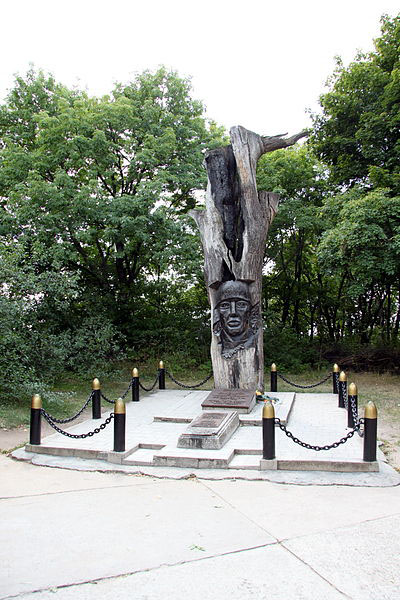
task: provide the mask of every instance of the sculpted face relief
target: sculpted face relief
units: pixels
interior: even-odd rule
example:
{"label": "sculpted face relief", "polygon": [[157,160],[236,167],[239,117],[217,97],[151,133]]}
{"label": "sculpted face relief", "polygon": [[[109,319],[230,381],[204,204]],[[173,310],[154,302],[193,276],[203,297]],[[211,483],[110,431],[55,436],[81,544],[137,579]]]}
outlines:
{"label": "sculpted face relief", "polygon": [[214,323],[213,330],[215,335],[219,338],[219,342],[222,346],[221,353],[224,358],[230,358],[240,350],[253,346],[255,342],[255,334],[258,328],[258,306],[252,307],[251,302],[248,284],[240,281],[228,281],[221,284],[217,292],[216,303],[214,311]]}
{"label": "sculpted face relief", "polygon": [[228,300],[224,301],[219,304],[219,312],[221,325],[222,329],[227,331],[231,336],[240,335],[248,328],[250,311],[251,307],[249,302],[241,299],[232,298]]}

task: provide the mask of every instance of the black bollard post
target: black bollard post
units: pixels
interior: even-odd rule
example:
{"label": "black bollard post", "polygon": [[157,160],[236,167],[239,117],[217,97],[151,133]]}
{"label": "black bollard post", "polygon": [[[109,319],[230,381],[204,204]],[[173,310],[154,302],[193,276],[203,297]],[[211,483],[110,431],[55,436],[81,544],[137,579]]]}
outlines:
{"label": "black bollard post", "polygon": [[335,363],[333,367],[332,377],[333,387],[333,394],[338,394],[338,388],[339,374],[340,370],[339,366]]}
{"label": "black bollard post", "polygon": [[126,418],[126,411],[125,404],[122,398],[118,398],[115,403],[114,410],[114,448],[113,448],[115,452],[125,452],[125,440]]}
{"label": "black bollard post", "polygon": [[263,449],[263,459],[271,460],[275,458],[275,414],[274,407],[271,401],[266,401],[263,408],[262,419]]}
{"label": "black bollard post", "polygon": [[41,445],[41,417],[42,403],[41,398],[39,394],[35,394],[32,398],[31,406],[30,429],[30,444],[35,445]]}
{"label": "black bollard post", "polygon": [[138,402],[139,400],[139,372],[137,368],[134,368],[132,372],[132,402]]}
{"label": "black bollard post", "polygon": [[[348,411],[347,409],[348,417],[348,421],[347,425],[349,428],[353,428],[357,425],[354,419],[354,415],[358,415],[358,404],[357,387],[355,383],[350,383],[348,390]],[[353,406],[356,408],[353,415]]]}
{"label": "black bollard post", "polygon": [[92,419],[101,419],[101,389],[100,382],[96,377],[92,383],[92,391],[93,389],[92,398]]}
{"label": "black bollard post", "polygon": [[163,361],[160,361],[159,364],[158,378],[159,384],[159,390],[165,390],[165,370]]}
{"label": "black bollard post", "polygon": [[363,461],[373,462],[376,461],[377,435],[377,409],[375,404],[371,400],[365,405],[364,420],[364,442]]}
{"label": "black bollard post", "polygon": [[345,372],[341,370],[339,377],[339,386],[338,403],[338,407],[343,408],[345,408],[345,397],[347,393],[347,377]]}
{"label": "black bollard post", "polygon": [[277,392],[277,368],[275,363],[272,363],[271,366],[270,386],[270,391],[273,392]]}

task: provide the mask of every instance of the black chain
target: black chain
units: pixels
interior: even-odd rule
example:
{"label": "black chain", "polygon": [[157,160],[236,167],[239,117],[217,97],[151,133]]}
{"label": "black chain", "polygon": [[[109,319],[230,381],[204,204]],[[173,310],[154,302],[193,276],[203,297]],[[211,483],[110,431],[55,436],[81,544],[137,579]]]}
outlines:
{"label": "black chain", "polygon": [[325,383],[331,376],[330,372],[322,381],[321,381],[315,384],[308,385],[304,385],[296,384],[292,382],[283,376],[281,373],[277,372],[278,377],[279,377],[284,381],[290,385],[303,389],[308,389],[316,387]]}
{"label": "black chain", "polygon": [[334,372],[335,382],[335,388],[339,393],[339,384],[340,386],[339,379],[339,374],[338,372]]}
{"label": "black chain", "polygon": [[67,418],[63,419],[59,419],[54,417],[42,409],[43,413],[44,414],[45,414],[50,418],[53,423],[57,423],[62,424],[68,423],[74,420],[80,416],[88,405],[91,400],[93,395],[93,391],[92,391],[85,403],[82,407],[74,416]]}
{"label": "black chain", "polygon": [[188,389],[194,389],[200,387],[210,380],[213,376],[213,372],[199,383],[194,385],[187,385],[180,382],[175,379],[173,375],[166,370],[166,373],[174,383],[183,388]]}
{"label": "black chain", "polygon": [[154,388],[159,378],[159,377],[158,373],[153,384],[150,388],[146,388],[139,380],[139,385],[141,389],[147,392],[151,392]]}
{"label": "black chain", "polygon": [[341,381],[340,380],[339,385],[341,385],[342,394],[343,402],[344,400],[345,409],[348,410],[348,399],[347,382],[343,381]]}
{"label": "black chain", "polygon": [[[133,382],[133,379],[132,379],[127,389],[120,398],[123,400],[124,400],[132,386]],[[108,398],[101,392],[101,397],[107,402],[111,404],[115,404],[115,400],[112,400]]]}
{"label": "black chain", "polygon": [[[351,408],[352,413],[353,421],[356,425],[360,425],[364,423],[364,420],[359,417],[354,396],[350,396]],[[358,430],[357,428],[357,432],[361,438],[364,436],[364,431],[360,429],[362,428],[359,426]]]}
{"label": "black chain", "polygon": [[275,418],[274,421],[285,434],[296,443],[303,447],[307,449],[319,451],[325,450],[329,450],[337,447],[341,444],[343,444],[347,442],[361,426],[361,422],[358,423],[346,436],[341,438],[340,440],[329,445],[319,446],[315,446],[304,442],[297,438],[287,429],[285,425],[281,423],[279,418]]}
{"label": "black chain", "polygon": [[84,434],[72,434],[59,428],[52,419],[50,415],[43,409],[41,409],[42,414],[51,427],[56,431],[61,434],[67,437],[77,439],[81,439],[91,437],[95,434],[100,433],[111,421],[114,417],[114,413],[111,413],[109,417],[102,423],[92,431]]}

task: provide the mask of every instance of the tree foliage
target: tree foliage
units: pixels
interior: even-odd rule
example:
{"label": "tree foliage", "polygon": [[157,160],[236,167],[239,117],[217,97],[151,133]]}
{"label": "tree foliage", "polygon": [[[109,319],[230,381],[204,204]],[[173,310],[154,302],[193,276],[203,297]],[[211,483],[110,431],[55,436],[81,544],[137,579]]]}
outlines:
{"label": "tree foliage", "polygon": [[400,110],[400,16],[392,18],[383,16],[381,36],[375,42],[375,51],[368,54],[358,54],[355,60],[346,68],[338,58],[335,71],[328,81],[330,90],[320,97],[322,112],[314,117],[314,129],[312,139],[313,148],[318,157],[330,167],[331,181],[338,186],[353,186],[360,183],[371,186],[389,188],[393,194],[400,194],[400,143],[399,138]]}
{"label": "tree foliage", "polygon": [[[70,90],[42,72],[29,71],[25,77],[19,77],[0,111],[0,196],[1,208],[0,231],[4,261],[2,276],[4,296],[12,314],[13,303],[22,302],[24,313],[30,315],[31,340],[37,337],[37,353],[43,360],[47,352],[62,359],[67,366],[76,367],[77,355],[115,356],[120,348],[149,344],[168,344],[168,320],[188,319],[187,306],[177,311],[172,299],[181,295],[200,278],[199,243],[184,213],[196,203],[195,192],[204,186],[206,179],[202,165],[204,150],[223,143],[223,130],[205,120],[203,104],[191,97],[189,82],[161,67],[157,72],[143,72],[127,85],[117,85],[110,96],[94,98],[79,90]],[[143,335],[143,321],[158,318],[158,324],[147,328],[147,340]],[[101,340],[103,351],[93,347],[93,339]]]}

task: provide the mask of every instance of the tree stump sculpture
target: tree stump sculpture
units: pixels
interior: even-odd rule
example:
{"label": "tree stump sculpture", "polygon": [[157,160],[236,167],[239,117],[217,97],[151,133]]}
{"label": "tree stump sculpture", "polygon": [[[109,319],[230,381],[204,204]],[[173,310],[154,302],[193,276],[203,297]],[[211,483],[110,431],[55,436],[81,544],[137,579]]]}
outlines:
{"label": "tree stump sculpture", "polygon": [[258,159],[265,153],[290,146],[306,135],[304,131],[286,139],[281,136],[263,137],[238,125],[230,130],[231,145],[210,151],[205,158],[208,175],[208,182],[205,210],[193,210],[191,214],[199,227],[204,253],[204,271],[211,309],[212,340],[211,351],[215,385],[217,389],[231,388],[250,389],[263,388],[263,330],[260,312],[263,258],[268,229],[277,211],[279,199],[278,194],[256,190],[256,168]]}

